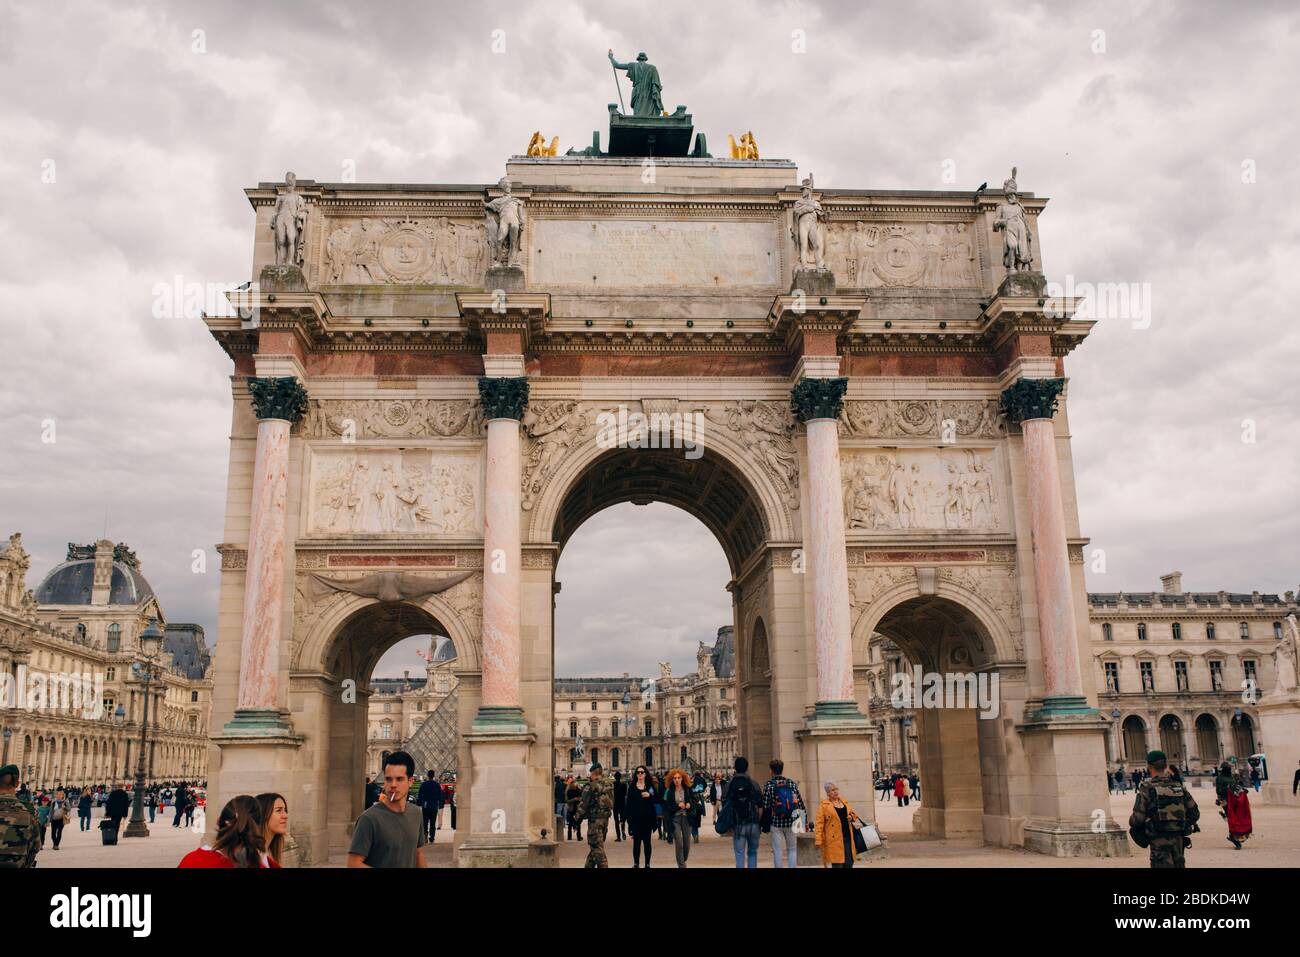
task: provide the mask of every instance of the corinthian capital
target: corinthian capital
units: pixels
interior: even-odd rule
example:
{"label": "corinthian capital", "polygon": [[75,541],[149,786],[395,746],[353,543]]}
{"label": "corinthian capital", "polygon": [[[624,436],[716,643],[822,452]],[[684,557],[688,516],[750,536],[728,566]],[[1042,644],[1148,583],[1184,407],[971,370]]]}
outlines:
{"label": "corinthian capital", "polygon": [[1040,418],[1052,418],[1056,410],[1059,398],[1066,381],[1062,378],[1022,378],[1002,392],[1002,407],[1009,420],[1017,424],[1026,420]]}
{"label": "corinthian capital", "polygon": [[307,391],[296,377],[261,377],[249,376],[247,381],[255,413],[258,419],[283,419],[293,423],[297,422],[307,410],[308,402]]}
{"label": "corinthian capital", "polygon": [[842,401],[848,385],[848,378],[803,378],[792,390],[792,409],[795,416],[801,422],[822,418],[838,419],[842,408]]}
{"label": "corinthian capital", "polygon": [[526,377],[479,377],[479,389],[484,418],[488,420],[503,418],[521,420],[528,401],[529,385]]}

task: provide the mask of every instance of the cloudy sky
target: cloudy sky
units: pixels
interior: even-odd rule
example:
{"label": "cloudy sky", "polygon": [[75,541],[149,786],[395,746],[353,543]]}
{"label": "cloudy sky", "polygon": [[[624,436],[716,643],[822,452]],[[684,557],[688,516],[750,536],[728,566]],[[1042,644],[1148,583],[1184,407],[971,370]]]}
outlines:
{"label": "cloudy sky", "polygon": [[[66,543],[108,536],[134,545],[170,619],[214,625],[232,368],[187,303],[172,304],[163,290],[178,283],[221,283],[249,279],[253,218],[241,189],[293,169],[302,177],[335,182],[352,162],[358,182],[494,182],[536,128],[568,145],[586,146],[615,96],[606,47],[626,59],[645,49],[662,74],[665,106],[686,103],[717,150],[727,133],[753,129],[763,156],[792,158],[823,187],[960,188],[999,184],[1016,164],[1021,188],[1052,198],[1040,231],[1050,280],[1131,284],[1151,307],[1104,319],[1070,362],[1072,427],[1083,530],[1105,554],[1105,572],[1089,571],[1091,590],[1158,589],[1158,574],[1178,567],[1188,589],[1285,591],[1300,584],[1300,428],[1296,428],[1300,334],[1290,287],[1300,253],[1294,189],[1300,157],[1294,98],[1300,82],[1300,12],[1290,3],[842,3],[550,2],[524,5],[412,3],[0,3],[0,231],[0,531],[21,530],[34,561],[30,585],[63,557]],[[662,506],[626,507],[593,518],[562,558],[558,661],[569,673],[651,672],[660,659],[692,667],[694,648],[730,616],[721,551],[697,523]],[[632,597],[616,585],[622,575],[656,583]]]}

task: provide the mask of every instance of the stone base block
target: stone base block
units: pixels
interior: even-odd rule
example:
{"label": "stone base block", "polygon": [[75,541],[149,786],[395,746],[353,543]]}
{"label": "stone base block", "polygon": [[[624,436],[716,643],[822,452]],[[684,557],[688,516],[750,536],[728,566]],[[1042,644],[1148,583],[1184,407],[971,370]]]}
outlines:
{"label": "stone base block", "polygon": [[1046,282],[1044,274],[1036,272],[1021,271],[1008,274],[999,286],[997,293],[998,297],[1013,298],[1040,298],[1045,296]]}
{"label": "stone base block", "polygon": [[836,291],[836,283],[834,275],[831,270],[803,267],[799,267],[794,270],[791,292],[801,291],[807,296],[812,297],[833,295]]}
{"label": "stone base block", "polygon": [[805,727],[796,731],[795,736],[800,745],[803,768],[808,779],[805,788],[805,798],[814,809],[822,795],[824,783],[830,781],[837,785],[842,796],[864,820],[874,821],[874,784],[872,770],[872,743],[875,728],[862,719],[835,720],[809,719]]}
{"label": "stone base block", "polygon": [[499,289],[507,294],[525,292],[525,283],[524,272],[521,266],[495,265],[490,267],[486,270],[485,281],[485,288],[489,293]]}
{"label": "stone base block", "polygon": [[1128,857],[1132,854],[1127,833],[1112,823],[1108,823],[1103,831],[1095,831],[1089,823],[1078,823],[1051,821],[1027,821],[1023,827],[1025,850],[1057,857]]}
{"label": "stone base block", "polygon": [[537,736],[527,731],[480,729],[476,723],[474,730],[462,736],[469,749],[472,800],[469,807],[467,833],[457,846],[456,857],[459,867],[530,867],[532,838],[529,833],[527,807],[529,753]]}
{"label": "stone base block", "polygon": [[268,265],[263,267],[259,276],[259,287],[261,292],[304,292],[308,291],[307,283],[300,267],[296,265]]}

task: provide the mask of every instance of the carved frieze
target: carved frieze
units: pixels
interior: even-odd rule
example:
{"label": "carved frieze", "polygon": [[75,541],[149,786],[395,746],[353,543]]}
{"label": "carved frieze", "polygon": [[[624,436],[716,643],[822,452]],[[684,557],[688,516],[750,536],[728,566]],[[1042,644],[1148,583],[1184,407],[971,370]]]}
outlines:
{"label": "carved frieze", "polygon": [[757,463],[786,494],[787,505],[791,510],[799,508],[799,463],[794,434],[794,421],[790,404],[768,400],[742,400],[704,409],[706,419],[725,428],[740,440],[750,460]]}
{"label": "carved frieze", "polygon": [[480,285],[489,260],[483,222],[454,220],[447,217],[391,219],[365,217],[354,220],[331,219],[327,224],[325,246],[318,282],[322,284],[411,284]]}
{"label": "carved frieze", "polygon": [[998,530],[1006,527],[1004,499],[991,452],[964,449],[906,449],[844,450],[841,460],[846,528],[874,530],[945,529],[969,529]]}
{"label": "carved frieze", "polygon": [[845,401],[840,429],[841,436],[851,438],[937,438],[948,441],[966,438],[998,438],[1006,435],[1006,425],[1001,416],[999,399],[874,399]]}
{"label": "carved frieze", "polygon": [[347,439],[448,437],[455,436],[480,437],[483,433],[483,419],[479,403],[473,400],[397,399],[363,399],[353,400],[318,399],[310,401],[302,434],[309,438],[326,438],[334,436]]}
{"label": "carved frieze", "polygon": [[856,288],[879,287],[973,288],[978,286],[979,266],[972,232],[968,223],[887,223],[860,221],[831,223],[828,232],[828,264],[843,286]]}
{"label": "carved frieze", "polygon": [[1023,630],[1021,620],[1021,604],[1016,565],[987,565],[983,566],[949,566],[938,570],[939,579],[982,598],[1002,620],[1010,632],[1019,661],[1024,659]]}
{"label": "carved frieze", "polygon": [[522,507],[527,510],[532,508],[553,468],[562,459],[564,454],[587,438],[594,429],[594,417],[575,400],[563,399],[531,404],[524,412],[522,422],[525,435],[525,445],[522,458]]}
{"label": "carved frieze", "polygon": [[340,535],[359,533],[414,533],[466,537],[480,535],[482,524],[480,505],[481,467],[478,452],[422,449],[344,448],[313,449],[307,523],[307,534]]}

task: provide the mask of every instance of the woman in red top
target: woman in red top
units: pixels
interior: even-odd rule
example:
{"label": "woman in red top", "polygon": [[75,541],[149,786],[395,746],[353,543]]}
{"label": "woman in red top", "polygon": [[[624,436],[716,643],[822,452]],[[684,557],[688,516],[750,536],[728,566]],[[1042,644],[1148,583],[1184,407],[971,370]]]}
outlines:
{"label": "woman in red top", "polygon": [[260,805],[256,798],[248,795],[240,795],[231,799],[219,815],[217,835],[213,845],[200,847],[186,855],[178,866],[182,868],[278,868],[279,864],[269,859],[264,848],[266,844]]}

